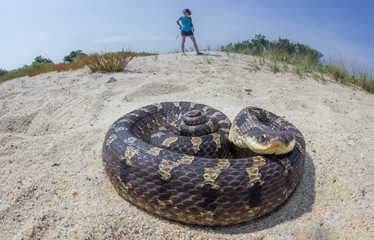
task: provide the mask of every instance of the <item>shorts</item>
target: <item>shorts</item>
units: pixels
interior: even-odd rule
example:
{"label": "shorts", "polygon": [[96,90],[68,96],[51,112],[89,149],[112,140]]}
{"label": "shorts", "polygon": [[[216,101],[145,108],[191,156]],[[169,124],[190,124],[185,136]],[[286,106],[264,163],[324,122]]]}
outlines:
{"label": "shorts", "polygon": [[193,32],[191,31],[181,31],[181,35],[184,36],[193,36]]}

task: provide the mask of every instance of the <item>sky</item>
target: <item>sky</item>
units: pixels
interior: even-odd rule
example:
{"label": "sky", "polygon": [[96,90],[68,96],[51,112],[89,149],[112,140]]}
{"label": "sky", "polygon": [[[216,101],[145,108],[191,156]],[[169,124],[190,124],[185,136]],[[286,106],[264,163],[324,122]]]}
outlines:
{"label": "sky", "polygon": [[[62,62],[64,57],[74,50],[81,50],[86,53],[98,53],[125,50],[156,52],[161,54],[180,50],[180,31],[176,21],[182,14],[183,8],[190,8],[195,29],[195,37],[200,49],[216,49],[231,42],[237,42],[253,38],[255,34],[263,34],[270,40],[285,38],[307,45],[324,54],[326,60],[337,58],[342,58],[370,69],[374,68],[374,1],[370,0],[216,0],[135,0],[108,0],[104,1],[84,0],[67,0],[61,1],[39,0],[0,0],[1,5],[0,24],[0,69],[10,70],[31,64],[36,56],[42,55],[56,63]],[[192,41],[186,40],[186,49],[193,49]]]}

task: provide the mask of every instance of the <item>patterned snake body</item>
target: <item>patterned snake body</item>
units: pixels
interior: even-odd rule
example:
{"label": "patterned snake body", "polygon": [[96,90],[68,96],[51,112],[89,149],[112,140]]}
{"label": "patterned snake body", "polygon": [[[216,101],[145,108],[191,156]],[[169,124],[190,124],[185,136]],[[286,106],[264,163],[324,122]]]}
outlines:
{"label": "patterned snake body", "polygon": [[[147,106],[131,112],[116,121],[107,132],[102,151],[104,166],[111,182],[122,197],[142,208],[160,216],[185,223],[214,226],[241,223],[268,213],[285,201],[292,193],[301,179],[305,157],[305,144],[302,134],[290,123],[268,111],[256,108],[246,108],[239,113],[231,126],[230,120],[221,112],[205,105],[186,102],[167,102]],[[271,140],[276,154],[258,154],[243,148],[242,138],[255,145],[261,145],[259,152],[269,152],[265,145]],[[287,153],[282,152],[285,147],[291,147],[291,151]],[[263,126],[253,126],[252,122]],[[264,135],[263,129],[268,130]]]}

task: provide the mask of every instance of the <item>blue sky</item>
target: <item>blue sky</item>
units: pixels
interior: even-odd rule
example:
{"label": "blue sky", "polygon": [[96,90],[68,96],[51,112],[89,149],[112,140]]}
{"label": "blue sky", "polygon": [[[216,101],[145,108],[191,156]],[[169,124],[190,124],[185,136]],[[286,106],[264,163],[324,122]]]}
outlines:
{"label": "blue sky", "polygon": [[[180,49],[179,29],[176,22],[184,8],[189,8],[192,12],[192,17],[195,28],[195,36],[200,48],[216,48],[227,43],[250,39],[256,34],[262,34],[272,41],[281,37],[305,44],[323,53],[327,58],[339,55],[374,69],[374,1],[368,0],[233,0],[191,0],[187,1],[165,0],[108,0],[104,1],[78,0],[53,1],[47,0],[2,0],[1,7],[0,22],[1,26],[0,49],[0,68],[8,70],[18,68],[26,64],[31,64],[36,56],[41,55],[58,63],[73,50],[81,50],[87,53],[126,50],[166,53]],[[192,45],[191,41],[186,41],[186,48],[190,49]]]}

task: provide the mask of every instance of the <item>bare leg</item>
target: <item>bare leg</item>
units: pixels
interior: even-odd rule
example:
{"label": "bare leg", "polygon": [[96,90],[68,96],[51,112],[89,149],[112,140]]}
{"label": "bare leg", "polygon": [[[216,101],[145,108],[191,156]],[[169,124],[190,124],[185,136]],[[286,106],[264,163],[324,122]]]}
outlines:
{"label": "bare leg", "polygon": [[199,52],[198,47],[195,39],[193,35],[191,36],[190,37],[190,38],[192,41],[195,48],[197,55]]}
{"label": "bare leg", "polygon": [[186,36],[182,35],[181,37],[182,41],[181,46],[182,51],[182,55],[185,55],[185,49],[184,48]]}

